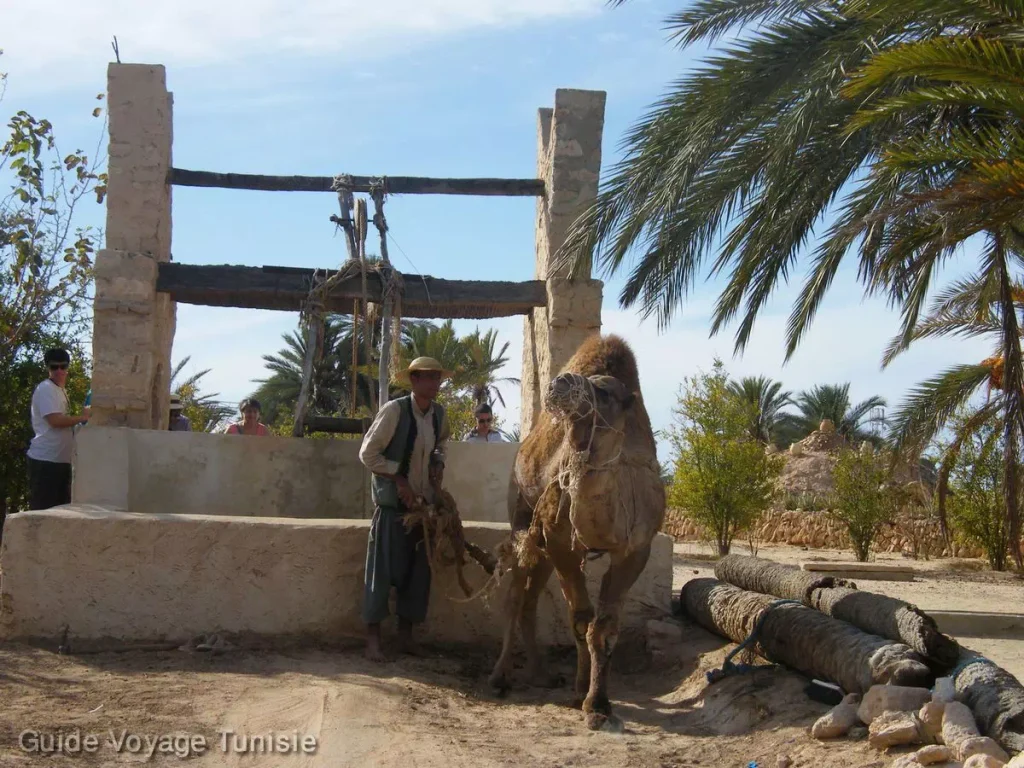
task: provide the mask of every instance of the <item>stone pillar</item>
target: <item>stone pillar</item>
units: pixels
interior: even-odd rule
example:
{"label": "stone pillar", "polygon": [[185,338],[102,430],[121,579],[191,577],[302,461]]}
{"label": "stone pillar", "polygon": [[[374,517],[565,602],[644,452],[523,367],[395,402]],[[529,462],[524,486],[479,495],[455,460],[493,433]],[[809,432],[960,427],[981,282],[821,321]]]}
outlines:
{"label": "stone pillar", "polygon": [[175,306],[167,294],[156,293],[157,263],[171,261],[171,190],[167,180],[171,162],[172,132],[172,96],[167,90],[163,66],[111,63],[108,68],[109,151],[106,234],[106,249],[96,254],[96,288],[94,308],[92,424],[157,429],[167,429],[171,349],[175,325]]}
{"label": "stone pillar", "polygon": [[573,222],[596,198],[601,164],[601,150],[606,92],[560,89],[556,93],[554,109],[543,108],[539,111],[538,134],[538,177],[546,182],[546,196],[537,200],[536,243],[536,278],[547,281],[547,306],[534,309],[524,321],[524,351],[521,392],[521,430],[523,437],[527,435],[540,410],[542,393],[587,336],[601,330],[602,282],[586,278],[569,280],[565,271],[556,269],[553,260]]}

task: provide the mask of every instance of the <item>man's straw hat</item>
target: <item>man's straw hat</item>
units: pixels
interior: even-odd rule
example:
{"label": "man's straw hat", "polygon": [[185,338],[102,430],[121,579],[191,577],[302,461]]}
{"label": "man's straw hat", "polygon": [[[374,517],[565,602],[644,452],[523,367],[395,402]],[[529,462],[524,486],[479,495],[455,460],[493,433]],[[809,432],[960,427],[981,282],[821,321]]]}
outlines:
{"label": "man's straw hat", "polygon": [[410,383],[410,375],[414,372],[424,372],[435,371],[440,373],[442,379],[452,376],[452,372],[444,369],[442,365],[435,359],[431,357],[422,356],[413,360],[405,371],[401,372],[398,377],[401,382],[406,383]]}
{"label": "man's straw hat", "polygon": [[182,400],[178,394],[171,394],[170,399],[169,410],[179,410],[177,411],[183,410]]}

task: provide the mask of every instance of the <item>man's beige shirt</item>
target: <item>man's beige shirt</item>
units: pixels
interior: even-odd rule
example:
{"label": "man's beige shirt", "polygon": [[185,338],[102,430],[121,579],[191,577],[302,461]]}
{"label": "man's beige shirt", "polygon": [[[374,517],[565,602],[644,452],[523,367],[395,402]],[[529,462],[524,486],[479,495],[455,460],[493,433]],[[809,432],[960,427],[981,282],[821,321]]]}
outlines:
{"label": "man's beige shirt", "polygon": [[[389,460],[382,454],[394,436],[399,422],[401,406],[399,400],[392,400],[382,407],[364,438],[359,453],[360,460],[370,471],[382,474],[394,474],[399,471],[399,462]],[[417,496],[421,496],[429,503],[433,502],[433,490],[429,481],[429,471],[430,455],[434,446],[433,412],[436,405],[432,403],[426,412],[421,412],[412,399],[412,413],[415,420],[417,432],[410,460],[408,478],[411,489]],[[441,425],[441,437],[437,444],[437,448],[443,462],[449,435],[449,428],[446,416]]]}

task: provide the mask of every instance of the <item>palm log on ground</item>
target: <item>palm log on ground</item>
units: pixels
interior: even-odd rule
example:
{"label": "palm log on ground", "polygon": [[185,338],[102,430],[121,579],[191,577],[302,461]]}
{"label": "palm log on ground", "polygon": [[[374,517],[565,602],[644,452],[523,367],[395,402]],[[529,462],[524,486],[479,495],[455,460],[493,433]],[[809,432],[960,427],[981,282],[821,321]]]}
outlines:
{"label": "palm log on ground", "polygon": [[906,645],[881,638],[804,606],[791,603],[772,607],[779,600],[762,594],[746,591],[714,579],[695,579],[685,585],[681,594],[681,602],[687,615],[703,627],[736,642],[743,642],[751,633],[763,615],[765,619],[750,650],[770,661],[786,665],[808,676],[834,682],[850,693],[865,693],[872,685],[890,683],[895,685],[930,686],[933,676],[921,656]]}
{"label": "palm log on ground", "polygon": [[729,555],[716,563],[715,574],[717,578],[741,588],[789,599],[795,599],[829,616],[849,623],[869,633],[905,644],[932,662],[941,670],[947,670],[956,665],[960,650],[956,641],[941,633],[933,619],[911,604],[879,594],[857,590],[855,586],[840,579],[831,579],[755,557]]}
{"label": "palm log on ground", "polygon": [[[983,734],[996,740],[1009,753],[1024,752],[1024,685],[1008,672],[972,651],[963,649],[959,670],[955,677],[956,698],[970,707]],[[975,663],[969,663],[973,659],[981,659]]]}

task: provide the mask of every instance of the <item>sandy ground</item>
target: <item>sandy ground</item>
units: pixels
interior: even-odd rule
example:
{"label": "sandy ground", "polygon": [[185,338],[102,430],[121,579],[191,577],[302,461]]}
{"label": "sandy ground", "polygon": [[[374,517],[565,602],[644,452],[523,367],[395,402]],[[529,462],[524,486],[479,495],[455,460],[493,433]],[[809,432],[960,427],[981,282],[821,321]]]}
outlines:
{"label": "sandy ground", "polygon": [[[518,687],[501,700],[492,695],[485,682],[497,648],[433,648],[428,659],[403,658],[380,666],[364,661],[357,646],[270,653],[231,651],[217,657],[178,651],[62,656],[21,645],[0,645],[0,766],[182,765],[182,758],[159,750],[185,747],[184,743],[156,742],[156,754],[147,761],[145,739],[174,734],[206,739],[206,749],[185,764],[203,766],[269,766],[273,768],[364,765],[471,766],[694,766],[775,768],[778,755],[788,755],[796,768],[880,768],[890,762],[861,741],[824,744],[811,741],[806,729],[827,708],[806,698],[803,678],[785,671],[767,669],[707,686],[704,672],[718,666],[731,646],[695,627],[683,626],[682,642],[665,652],[623,654],[612,677],[612,695],[626,726],[624,733],[588,732],[571,706],[569,688],[546,689]],[[935,600],[985,599],[991,587],[1010,590],[1003,608],[1021,606],[1024,584],[969,574],[937,573],[920,585]],[[42,757],[19,749],[19,736],[25,731],[95,734],[99,743],[95,753]],[[298,740],[300,749],[263,755],[243,754],[227,731],[250,737],[271,732]],[[693,547],[677,547],[676,582],[709,573],[711,564]],[[997,640],[988,652],[1001,663],[1024,652],[1024,641]],[[571,654],[555,650],[551,664],[568,679],[574,662]],[[761,550],[779,560],[807,559],[807,551]],[[139,737],[142,752],[117,751],[114,744],[124,731],[128,747]],[[302,737],[316,738],[314,754],[301,754]],[[870,589],[887,592],[887,582],[872,582]]]}

